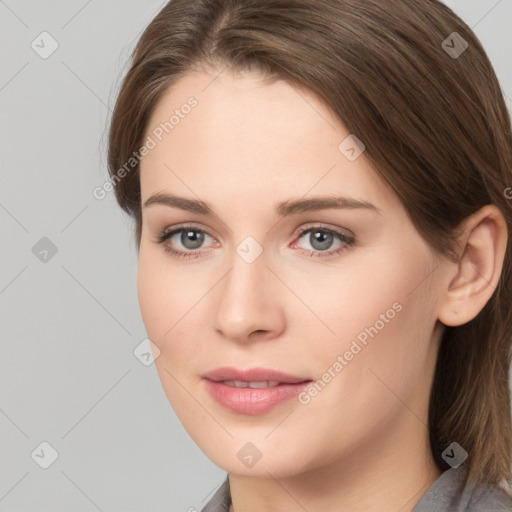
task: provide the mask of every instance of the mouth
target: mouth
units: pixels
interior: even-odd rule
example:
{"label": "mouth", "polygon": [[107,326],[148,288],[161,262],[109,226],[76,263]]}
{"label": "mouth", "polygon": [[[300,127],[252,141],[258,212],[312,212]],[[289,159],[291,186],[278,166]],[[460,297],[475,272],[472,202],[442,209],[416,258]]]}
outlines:
{"label": "mouth", "polygon": [[[253,368],[244,370],[231,367],[220,367],[204,373],[201,377],[214,382],[235,383],[245,383],[249,384],[254,383],[258,384],[265,383],[271,386],[275,386],[281,384],[295,384],[311,380],[309,377],[302,377],[289,374],[281,371],[264,368]],[[245,387],[235,384],[231,384],[238,387]],[[253,387],[267,387],[259,385]]]}
{"label": "mouth", "polygon": [[213,399],[223,407],[239,414],[253,415],[265,413],[282,403],[294,397],[309,385],[312,379],[292,375],[271,369],[259,368],[244,370],[234,368],[224,367],[215,369],[206,373],[201,376],[205,383],[207,390]]}
{"label": "mouth", "polygon": [[285,384],[278,381],[252,381],[246,382],[248,381],[230,380],[224,380],[222,381],[218,381],[228,386],[240,388],[244,388],[248,387],[253,388],[262,388],[279,386]]}

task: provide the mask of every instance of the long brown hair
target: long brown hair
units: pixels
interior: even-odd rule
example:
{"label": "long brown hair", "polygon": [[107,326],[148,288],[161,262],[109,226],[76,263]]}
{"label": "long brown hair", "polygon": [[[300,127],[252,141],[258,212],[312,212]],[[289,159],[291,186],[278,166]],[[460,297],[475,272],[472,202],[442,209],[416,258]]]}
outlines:
{"label": "long brown hair", "polygon": [[[482,45],[469,27],[446,6],[435,0],[187,0],[172,0],[159,12],[141,36],[133,52],[131,66],[123,80],[109,128],[108,167],[119,205],[135,218],[137,245],[141,234],[141,204],[138,160],[130,158],[143,144],[149,118],[161,96],[174,81],[201,63],[216,69],[254,70],[269,78],[279,78],[312,90],[337,116],[349,131],[357,135],[366,144],[366,156],[399,197],[417,229],[434,250],[453,258],[457,246],[457,228],[463,220],[488,203],[498,207],[506,219],[508,233],[512,233],[511,200],[505,190],[512,185],[512,125],[498,80]],[[430,400],[429,429],[433,458],[440,469],[448,468],[441,455],[454,440],[468,452],[469,479],[495,484],[511,483],[512,438],[509,381],[512,323],[512,239],[509,235],[502,275],[490,301],[472,321],[458,327],[446,327],[442,338]]]}

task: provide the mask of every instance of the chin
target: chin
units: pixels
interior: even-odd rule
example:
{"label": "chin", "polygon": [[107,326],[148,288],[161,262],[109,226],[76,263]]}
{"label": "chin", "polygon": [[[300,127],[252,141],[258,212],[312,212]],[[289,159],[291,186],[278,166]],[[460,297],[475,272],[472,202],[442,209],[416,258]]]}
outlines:
{"label": "chin", "polygon": [[270,443],[264,439],[268,432],[267,431],[259,437],[248,431],[248,435],[225,439],[221,442],[212,442],[212,438],[204,439],[195,439],[198,446],[213,463],[228,473],[260,478],[283,478],[290,477],[314,468],[315,465],[306,453],[299,453],[296,446],[304,444],[300,442],[294,442],[285,447],[282,440],[286,438],[293,440],[294,436],[290,435],[276,439],[277,443]]}

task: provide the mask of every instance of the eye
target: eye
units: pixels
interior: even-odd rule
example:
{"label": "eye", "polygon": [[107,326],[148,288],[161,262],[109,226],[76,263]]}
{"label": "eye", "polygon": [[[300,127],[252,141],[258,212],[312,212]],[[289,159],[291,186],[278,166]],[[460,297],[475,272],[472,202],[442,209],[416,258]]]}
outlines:
{"label": "eye", "polygon": [[165,230],[158,235],[154,241],[157,243],[164,245],[165,250],[175,256],[184,258],[197,257],[199,256],[201,251],[198,251],[207,239],[214,239],[204,231],[194,226],[181,226],[169,231]]}
{"label": "eye", "polygon": [[[296,248],[305,254],[311,257],[327,257],[340,254],[355,244],[355,238],[335,229],[321,226],[314,226],[316,227],[302,228],[296,235],[296,240],[290,247]],[[171,230],[166,229],[156,236],[153,242],[163,245],[165,251],[175,257],[182,258],[197,258],[208,250],[203,248],[208,239],[215,241],[212,237],[203,230],[194,226],[181,225]],[[312,249],[301,247],[297,247],[297,242],[303,239],[309,244]]]}
{"label": "eye", "polygon": [[[339,254],[347,249],[355,243],[355,238],[334,229],[318,226],[299,230],[297,241],[303,239],[313,248],[311,249],[305,249],[299,246],[298,248],[311,256],[324,257]],[[296,246],[296,241],[292,247]],[[337,243],[334,248],[331,247]]]}

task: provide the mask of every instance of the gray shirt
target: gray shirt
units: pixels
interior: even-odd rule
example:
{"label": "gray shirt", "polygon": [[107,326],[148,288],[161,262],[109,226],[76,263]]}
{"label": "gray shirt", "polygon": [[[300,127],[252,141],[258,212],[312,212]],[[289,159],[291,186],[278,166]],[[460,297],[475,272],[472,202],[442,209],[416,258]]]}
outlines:
{"label": "gray shirt", "polygon": [[[457,497],[457,490],[461,486],[465,473],[465,466],[461,466],[457,469],[450,469],[444,472],[425,493],[412,512],[512,512],[512,500],[500,488],[490,485],[476,487],[470,483],[465,487],[461,495]],[[201,512],[229,512],[231,501],[229,482],[229,474],[212,497],[202,509]]]}

